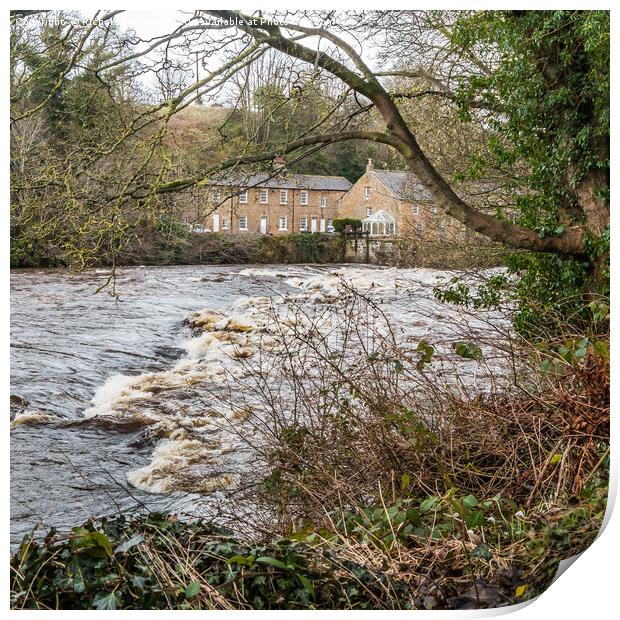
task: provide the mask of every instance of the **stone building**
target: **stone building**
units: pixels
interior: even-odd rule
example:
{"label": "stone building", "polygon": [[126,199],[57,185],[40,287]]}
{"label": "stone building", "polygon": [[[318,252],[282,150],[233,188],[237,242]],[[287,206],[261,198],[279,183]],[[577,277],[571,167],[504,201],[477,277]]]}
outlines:
{"label": "stone building", "polygon": [[205,216],[201,222],[208,231],[232,233],[247,232],[280,235],[303,232],[325,232],[337,214],[336,202],[351,188],[351,184],[345,177],[293,174],[284,170],[275,176],[267,173],[213,180],[208,186]]}
{"label": "stone building", "polygon": [[364,230],[368,230],[372,236],[384,236],[417,237],[421,239],[466,242],[471,234],[461,223],[439,210],[428,191],[411,173],[403,171],[376,170],[370,159],[365,172],[339,201],[337,206],[338,218],[348,217],[362,220]]}

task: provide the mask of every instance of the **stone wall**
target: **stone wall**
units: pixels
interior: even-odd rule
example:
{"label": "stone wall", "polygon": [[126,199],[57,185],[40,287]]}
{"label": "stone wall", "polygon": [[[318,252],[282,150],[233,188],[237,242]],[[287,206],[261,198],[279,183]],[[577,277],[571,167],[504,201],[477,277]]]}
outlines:
{"label": "stone wall", "polygon": [[432,241],[415,238],[375,238],[358,235],[357,241],[351,234],[346,241],[344,258],[345,262],[378,264],[405,267],[421,267],[443,269],[463,269],[499,266],[503,264],[502,257],[504,249],[501,245],[489,242],[485,243],[476,242],[471,244],[453,243],[438,244]]}

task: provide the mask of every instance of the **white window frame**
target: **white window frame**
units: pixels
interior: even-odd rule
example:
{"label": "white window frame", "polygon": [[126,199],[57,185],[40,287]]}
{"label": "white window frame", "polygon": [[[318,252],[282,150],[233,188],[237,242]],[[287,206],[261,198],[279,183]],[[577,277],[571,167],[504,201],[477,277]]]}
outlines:
{"label": "white window frame", "polygon": [[[279,231],[287,231],[288,229],[288,220],[287,216],[280,216],[279,219]],[[283,225],[284,222],[284,227]]]}
{"label": "white window frame", "polygon": [[248,229],[248,220],[247,216],[239,216],[239,230],[247,231]]}
{"label": "white window frame", "polygon": [[365,186],[364,189],[364,199],[367,200],[369,199],[371,190],[371,186]]}
{"label": "white window frame", "polygon": [[425,235],[425,226],[423,223],[419,223],[417,226],[417,233],[422,239]]}
{"label": "white window frame", "polygon": [[269,193],[268,189],[260,189],[259,198],[260,204],[268,204]]}
{"label": "white window frame", "polygon": [[369,217],[373,215],[373,207],[368,206],[366,210],[366,216]]}
{"label": "white window frame", "polygon": [[300,203],[303,207],[308,205],[308,191],[303,190],[300,194]]}
{"label": "white window frame", "polygon": [[327,197],[325,196],[321,196],[320,203],[320,207],[323,208],[327,207]]}
{"label": "white window frame", "polygon": [[432,206],[431,210],[432,214],[437,214],[437,206]]}
{"label": "white window frame", "polygon": [[288,190],[284,189],[280,189],[280,205],[284,205],[288,204]]}
{"label": "white window frame", "polygon": [[308,220],[307,216],[304,216],[300,218],[300,232],[304,232],[308,231]]}
{"label": "white window frame", "polygon": [[447,236],[447,227],[445,223],[441,223],[439,226],[439,235],[441,239],[445,239]]}
{"label": "white window frame", "polygon": [[230,219],[228,218],[223,218],[222,221],[222,229],[224,230],[228,230],[230,227]]}
{"label": "white window frame", "polygon": [[412,214],[416,216],[420,214],[420,207],[417,205],[413,205],[412,208]]}
{"label": "white window frame", "polygon": [[215,188],[213,191],[213,194],[212,199],[214,203],[219,203],[221,200],[221,192],[219,188]]}
{"label": "white window frame", "polygon": [[245,190],[240,192],[239,195],[239,203],[242,204],[247,204],[248,202],[248,191],[247,189]]}

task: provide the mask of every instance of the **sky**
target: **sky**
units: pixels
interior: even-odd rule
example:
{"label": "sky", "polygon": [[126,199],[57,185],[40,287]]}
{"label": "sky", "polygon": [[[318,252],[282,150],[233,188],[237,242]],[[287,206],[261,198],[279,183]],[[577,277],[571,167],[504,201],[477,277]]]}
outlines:
{"label": "sky", "polygon": [[122,27],[134,29],[138,35],[144,38],[150,38],[160,36],[169,32],[176,27],[184,15],[178,11],[158,10],[129,10],[117,15],[116,20]]}

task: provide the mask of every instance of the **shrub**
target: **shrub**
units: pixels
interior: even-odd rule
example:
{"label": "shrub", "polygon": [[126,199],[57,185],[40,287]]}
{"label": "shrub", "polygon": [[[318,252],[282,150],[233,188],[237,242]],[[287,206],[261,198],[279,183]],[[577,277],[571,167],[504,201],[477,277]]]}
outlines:
{"label": "shrub", "polygon": [[332,223],[333,226],[336,231],[342,233],[348,225],[354,230],[362,229],[362,221],[358,219],[352,218],[340,218],[338,219],[334,219]]}

